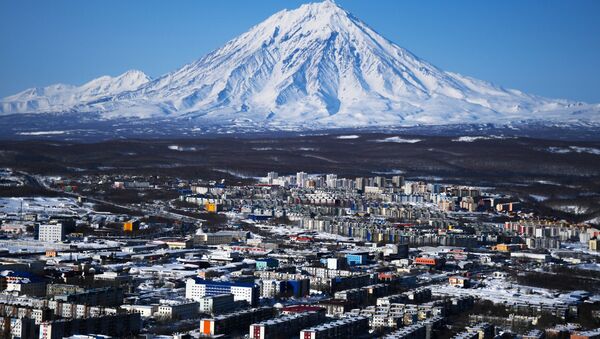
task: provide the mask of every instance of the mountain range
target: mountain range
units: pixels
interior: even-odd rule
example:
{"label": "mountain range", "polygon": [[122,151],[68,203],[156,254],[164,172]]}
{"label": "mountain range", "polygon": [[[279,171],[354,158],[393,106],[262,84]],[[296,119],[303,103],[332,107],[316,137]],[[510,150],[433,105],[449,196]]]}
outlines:
{"label": "mountain range", "polygon": [[207,55],[174,71],[153,79],[135,69],[116,77],[103,76],[80,86],[59,84],[41,88],[32,88],[0,100],[0,114],[18,116],[22,114],[75,114],[105,121],[124,119],[180,121],[183,125],[191,120],[198,124],[221,126],[266,126],[270,129],[313,129],[396,126],[532,122],[600,124],[600,104],[590,104],[561,99],[551,99],[503,88],[488,82],[440,69],[381,36],[366,24],[333,2],[327,0],[279,12]]}

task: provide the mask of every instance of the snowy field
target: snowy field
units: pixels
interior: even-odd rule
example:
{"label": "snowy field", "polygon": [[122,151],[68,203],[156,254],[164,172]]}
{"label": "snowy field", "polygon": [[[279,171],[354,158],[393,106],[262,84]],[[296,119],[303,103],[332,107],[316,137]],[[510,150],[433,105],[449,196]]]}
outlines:
{"label": "snowy field", "polygon": [[[20,252],[24,253],[28,253],[45,251],[46,249],[65,250],[70,249],[72,245],[83,250],[88,249],[111,247],[118,247],[123,245],[122,243],[115,241],[105,240],[103,244],[98,243],[78,242],[62,243],[48,242],[44,242],[30,238],[24,238],[20,239],[0,239],[0,249],[5,249],[12,253]],[[69,254],[64,254],[64,256],[69,256]]]}
{"label": "snowy field", "polygon": [[587,243],[574,242],[571,242],[567,243],[563,243],[562,245],[563,249],[567,249],[574,252],[584,253],[590,255],[596,256],[600,256],[600,252],[590,251]]}
{"label": "snowy field", "polygon": [[570,146],[568,147],[549,147],[547,150],[548,152],[553,153],[563,154],[568,153],[585,153],[595,155],[600,155],[600,149],[596,148],[588,147]]}
{"label": "snowy field", "polygon": [[492,135],[488,136],[462,136],[458,138],[451,140],[454,142],[473,142],[479,140],[484,140],[503,139],[507,139],[507,137],[501,136]]}
{"label": "snowy field", "polygon": [[376,142],[385,143],[410,143],[408,144],[416,143],[422,141],[421,139],[410,139],[402,138],[398,136],[393,136],[395,137],[390,137],[382,139],[379,139],[375,140]]}
{"label": "snowy field", "polygon": [[[302,233],[311,233],[315,231],[308,230],[293,226],[275,226],[259,225],[255,225],[268,231],[273,234],[276,234],[282,236],[289,236],[296,235]],[[344,241],[348,241],[350,238],[343,236],[329,233],[317,232],[317,236],[314,236],[315,239],[328,240]]]}
{"label": "snowy field", "polygon": [[11,214],[15,215],[21,213],[32,213],[52,215],[77,215],[88,212],[89,210],[81,208],[75,199],[71,198],[57,197],[14,198],[0,198],[0,214]]}
{"label": "snowy field", "polygon": [[562,306],[577,303],[579,300],[575,292],[561,294],[551,290],[520,285],[512,283],[504,279],[498,279],[488,278],[483,281],[484,286],[476,288],[459,288],[451,286],[445,283],[443,284],[430,286],[433,293],[458,296],[471,296],[483,300],[489,300],[496,304],[505,304],[509,305],[522,304],[553,306]]}

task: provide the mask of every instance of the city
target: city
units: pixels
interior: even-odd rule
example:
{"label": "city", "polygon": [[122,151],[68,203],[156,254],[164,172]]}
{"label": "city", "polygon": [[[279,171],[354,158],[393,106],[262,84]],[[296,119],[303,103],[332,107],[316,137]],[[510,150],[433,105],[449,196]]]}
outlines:
{"label": "city", "polygon": [[[48,192],[62,195],[0,199],[2,274],[2,334],[14,337],[60,338],[88,334],[122,337],[138,335],[187,337],[310,338],[374,337],[389,338],[487,338],[600,336],[600,300],[597,295],[600,276],[600,227],[589,224],[575,224],[542,215],[521,201],[486,188],[407,180],[401,175],[347,178],[298,172],[287,176],[272,171],[243,185],[229,185],[227,181],[179,180],[170,177],[84,176],[69,178],[32,176],[6,168],[1,172],[3,186],[24,187],[32,178]],[[122,199],[112,203],[98,196],[99,191]]]}

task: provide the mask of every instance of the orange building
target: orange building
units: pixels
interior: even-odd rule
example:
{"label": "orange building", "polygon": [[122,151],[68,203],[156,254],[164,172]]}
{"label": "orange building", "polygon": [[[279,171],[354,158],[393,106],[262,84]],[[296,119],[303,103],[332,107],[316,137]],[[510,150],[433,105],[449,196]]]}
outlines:
{"label": "orange building", "polygon": [[442,258],[428,257],[419,257],[414,260],[415,264],[422,265],[437,267],[439,267],[443,266],[445,262]]}
{"label": "orange building", "polygon": [[137,220],[128,220],[130,221],[125,221],[123,224],[123,231],[127,232],[131,232],[139,230],[140,222]]}
{"label": "orange building", "polygon": [[207,336],[209,336],[215,333],[215,320],[213,319],[202,319],[200,327],[201,333]]}
{"label": "orange building", "polygon": [[594,329],[596,330],[582,331],[576,332],[572,334],[571,333],[570,339],[599,339],[600,337],[600,329]]}

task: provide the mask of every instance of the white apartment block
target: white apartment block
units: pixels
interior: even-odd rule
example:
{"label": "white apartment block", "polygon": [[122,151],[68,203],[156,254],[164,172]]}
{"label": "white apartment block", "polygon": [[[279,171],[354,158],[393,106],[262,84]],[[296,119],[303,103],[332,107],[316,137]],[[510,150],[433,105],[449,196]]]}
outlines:
{"label": "white apartment block", "polygon": [[60,222],[56,224],[50,224],[40,225],[38,229],[38,240],[45,242],[60,242],[64,240],[65,236],[64,227]]}
{"label": "white apartment block", "polygon": [[257,302],[259,290],[254,284],[241,283],[225,282],[214,281],[197,278],[193,278],[186,281],[186,293],[185,298],[200,302],[205,296],[213,296],[221,294],[233,294],[235,301],[247,301],[250,305],[254,305]]}

